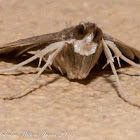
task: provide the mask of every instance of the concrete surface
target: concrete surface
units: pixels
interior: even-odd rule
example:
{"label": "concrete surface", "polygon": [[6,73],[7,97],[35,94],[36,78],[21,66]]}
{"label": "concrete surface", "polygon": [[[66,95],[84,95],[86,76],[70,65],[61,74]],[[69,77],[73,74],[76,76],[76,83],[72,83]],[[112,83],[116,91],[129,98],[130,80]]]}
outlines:
{"label": "concrete surface", "polygon": [[[98,71],[93,71],[87,79],[81,82],[70,82],[67,78],[55,73],[44,73],[28,91],[32,91],[29,95],[18,100],[6,101],[2,100],[2,98],[10,94],[14,94],[21,89],[34,77],[35,73],[16,75],[0,75],[0,126],[0,140],[19,140],[47,139],[52,140],[66,139],[73,140],[138,140],[140,137],[140,108],[135,107],[128,104],[118,97],[115,85],[115,80],[110,69],[106,70]],[[83,21],[88,21],[97,23],[101,27],[103,31],[116,37],[121,40],[138,49],[140,49],[140,34],[140,1],[138,0],[86,0],[58,0],[60,1],[52,0],[0,0],[0,45],[19,39],[41,34],[58,31],[64,28],[69,24],[73,25]],[[128,95],[131,99],[140,103],[140,76],[132,76],[135,74],[140,74],[140,70],[132,67],[128,67],[117,70],[127,74],[118,74],[122,85]],[[2,61],[0,63],[0,69],[10,67],[15,64]],[[27,66],[19,69],[20,71],[29,72],[34,71],[35,67]],[[16,74],[18,72],[12,72]]]}

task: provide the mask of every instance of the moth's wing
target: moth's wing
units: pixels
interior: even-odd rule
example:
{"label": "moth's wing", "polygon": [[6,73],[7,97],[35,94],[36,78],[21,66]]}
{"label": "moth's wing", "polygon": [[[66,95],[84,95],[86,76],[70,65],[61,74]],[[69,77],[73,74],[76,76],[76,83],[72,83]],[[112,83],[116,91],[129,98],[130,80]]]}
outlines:
{"label": "moth's wing", "polygon": [[5,44],[2,46],[0,46],[0,55],[5,54],[3,55],[7,54],[11,54],[12,56],[19,55],[30,50],[39,50],[44,48],[50,44],[52,44],[52,43],[64,40],[69,40],[67,39],[72,38],[70,36],[74,28],[72,27],[68,28],[67,28],[59,32],[52,33],[48,34],[44,34],[39,36],[34,36],[29,38],[17,40],[17,41]]}
{"label": "moth's wing", "polygon": [[104,40],[108,40],[114,42],[118,48],[122,53],[123,55],[132,60],[136,59],[135,58],[139,59],[140,62],[140,50],[134,48],[127,45],[121,41],[120,41],[117,39],[107,34],[103,33],[103,38]]}
{"label": "moth's wing", "polygon": [[3,55],[11,53],[14,55],[20,54],[29,50],[34,49],[38,49],[36,50],[43,48],[48,45],[52,43],[57,42],[63,40],[61,37],[62,36],[58,33],[53,33],[51,34],[46,34],[38,36],[36,36],[24,39],[17,40],[17,41],[5,44],[2,46],[0,46],[0,54],[5,54]]}

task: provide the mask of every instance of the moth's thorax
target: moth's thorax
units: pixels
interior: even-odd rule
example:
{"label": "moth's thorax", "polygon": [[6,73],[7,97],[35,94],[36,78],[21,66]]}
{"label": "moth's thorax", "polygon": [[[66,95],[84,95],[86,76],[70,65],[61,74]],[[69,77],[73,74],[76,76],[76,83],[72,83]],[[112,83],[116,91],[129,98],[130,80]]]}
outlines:
{"label": "moth's thorax", "polygon": [[[80,52],[75,52],[76,48],[75,45],[77,42],[72,43],[68,43],[66,47],[65,46],[56,58],[53,64],[55,68],[56,68],[63,73],[66,73],[69,79],[83,79],[87,77],[90,71],[94,66],[97,63],[98,59],[99,58],[102,51],[102,46],[100,40],[98,44],[99,45],[93,46],[95,45],[93,43],[89,41],[88,43],[86,42],[88,45],[94,45],[92,46],[89,47],[91,48],[86,49],[86,46],[78,46],[80,47],[79,51],[83,49],[84,50],[81,55]],[[85,41],[87,41],[86,39]],[[92,54],[91,52],[92,50]]]}
{"label": "moth's thorax", "polygon": [[93,42],[93,36],[94,38],[93,34],[90,34],[88,35],[81,40],[74,40],[73,43],[74,48],[74,52],[79,54],[82,55],[88,56],[89,55],[96,53],[97,48],[98,44],[98,43]]}
{"label": "moth's thorax", "polygon": [[90,71],[94,66],[97,62],[103,49],[102,46],[102,31],[94,24],[86,24],[82,25],[79,25],[74,28],[73,33],[73,38],[69,38],[69,40],[66,40],[66,44],[67,44],[62,50],[56,58],[53,64],[54,66],[55,67],[63,73],[66,73],[68,78],[71,79],[83,79],[87,77]]}

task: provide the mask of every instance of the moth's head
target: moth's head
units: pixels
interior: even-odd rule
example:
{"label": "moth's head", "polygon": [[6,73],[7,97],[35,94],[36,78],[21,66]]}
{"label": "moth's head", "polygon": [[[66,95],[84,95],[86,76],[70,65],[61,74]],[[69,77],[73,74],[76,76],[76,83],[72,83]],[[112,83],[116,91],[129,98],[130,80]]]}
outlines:
{"label": "moth's head", "polygon": [[102,30],[98,27],[97,26],[95,23],[84,22],[86,23],[80,23],[79,25],[75,26],[73,34],[74,34],[75,39],[80,40],[81,40],[90,35],[91,33],[93,36],[93,40],[92,38],[93,42],[98,43],[102,38]]}
{"label": "moth's head", "polygon": [[95,25],[97,24],[91,23],[82,23],[78,25],[77,25],[74,30],[74,35],[75,39],[74,44],[74,52],[80,54],[80,55],[84,55],[88,56],[96,53],[98,47],[101,42],[102,38],[102,32],[100,28]]}

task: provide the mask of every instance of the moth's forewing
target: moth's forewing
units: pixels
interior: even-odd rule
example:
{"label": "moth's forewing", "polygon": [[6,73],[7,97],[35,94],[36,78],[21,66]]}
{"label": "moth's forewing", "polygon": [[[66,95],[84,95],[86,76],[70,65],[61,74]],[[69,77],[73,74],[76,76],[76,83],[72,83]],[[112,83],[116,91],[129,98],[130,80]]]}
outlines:
{"label": "moth's forewing", "polygon": [[128,58],[132,60],[134,60],[136,58],[140,60],[140,50],[134,48],[129,46],[130,45],[127,45],[121,41],[107,34],[103,33],[103,38],[104,40],[108,40],[114,42],[118,48],[123,54],[124,55]]}
{"label": "moth's forewing", "polygon": [[29,37],[31,38],[22,39],[9,43],[5,44],[2,46],[0,46],[0,54],[7,54],[12,53],[14,55],[21,54],[30,50],[39,50],[44,48],[48,45],[52,43],[60,41],[65,40],[72,38],[72,35],[71,37],[74,27],[69,27],[71,28],[67,28],[59,32],[52,33],[48,34],[45,34],[37,36]]}

